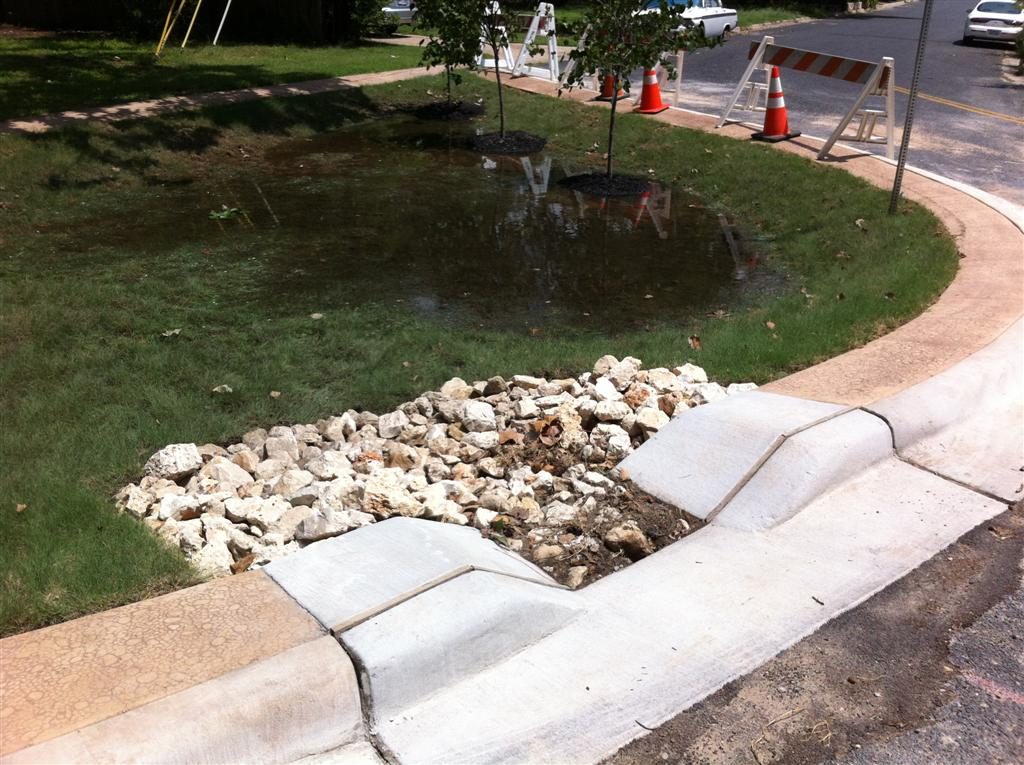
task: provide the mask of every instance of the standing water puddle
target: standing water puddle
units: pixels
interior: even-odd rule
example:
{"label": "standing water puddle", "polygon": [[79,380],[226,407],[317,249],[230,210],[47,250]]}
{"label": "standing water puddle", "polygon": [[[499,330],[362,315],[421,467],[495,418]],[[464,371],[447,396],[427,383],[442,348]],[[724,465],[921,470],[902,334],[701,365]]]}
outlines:
{"label": "standing water puddle", "polygon": [[745,277],[757,260],[730,248],[719,216],[705,209],[699,199],[655,183],[647,196],[603,199],[559,186],[558,179],[584,170],[547,153],[527,158],[489,157],[464,149],[467,127],[431,126],[405,118],[386,118],[314,138],[286,141],[269,150],[263,162],[214,169],[187,187],[169,190],[157,209],[94,227],[93,241],[120,248],[145,242],[147,247],[197,245],[209,253],[237,259],[254,278],[246,298],[282,300],[293,294],[318,310],[369,302],[399,304],[442,322],[502,328],[542,327],[549,324],[607,331],[681,322],[742,300],[754,285]]}

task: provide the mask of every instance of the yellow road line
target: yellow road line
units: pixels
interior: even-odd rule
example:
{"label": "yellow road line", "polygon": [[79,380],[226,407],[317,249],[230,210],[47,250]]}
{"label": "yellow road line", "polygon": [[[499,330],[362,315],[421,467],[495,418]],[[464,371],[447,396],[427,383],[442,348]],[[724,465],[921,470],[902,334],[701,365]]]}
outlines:
{"label": "yellow road line", "polygon": [[[918,97],[922,99],[983,116],[992,117],[1005,120],[1020,125],[1024,125],[1024,119],[1010,115],[935,96],[922,93],[918,93]],[[909,89],[901,86],[896,86],[895,90],[900,93],[905,94],[909,94]]]}

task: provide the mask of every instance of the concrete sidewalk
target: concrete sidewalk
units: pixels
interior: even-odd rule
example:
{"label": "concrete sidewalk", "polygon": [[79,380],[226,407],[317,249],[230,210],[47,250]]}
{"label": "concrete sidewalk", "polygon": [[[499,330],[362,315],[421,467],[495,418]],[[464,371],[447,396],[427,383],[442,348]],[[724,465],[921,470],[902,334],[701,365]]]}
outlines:
{"label": "concrete sidewalk", "polygon": [[[707,528],[581,591],[569,592],[467,530],[424,521],[392,520],[313,545],[266,570],[0,641],[0,762],[111,761],[377,761],[378,753],[402,763],[594,762],[755,668],[912,570],[1006,507],[1020,492],[1005,475],[1023,466],[1024,422],[1015,421],[1021,383],[1024,233],[985,201],[913,172],[905,180],[906,195],[932,209],[956,238],[965,259],[953,284],[925,314],[872,343],[751,393],[681,415],[631,457],[626,466],[639,483],[711,520]],[[192,670],[136,650],[129,640],[138,635],[173,635],[173,645],[208,644],[213,658]],[[890,181],[892,166],[852,152],[840,152],[840,167],[882,187]],[[711,118],[671,109],[655,118],[669,124],[712,131]],[[234,710],[180,736],[195,708]],[[977,434],[997,444],[965,467],[948,450],[978,450]],[[552,83],[519,79],[511,85],[543,95],[553,95]],[[779,144],[781,150],[813,157],[814,140]],[[752,132],[735,124],[719,132],[743,141]],[[108,652],[111,634],[132,650]],[[146,738],[159,719],[171,733]],[[78,653],[87,657],[68,669],[59,662]],[[129,688],[115,682],[124,677],[143,678]],[[65,703],[62,688],[79,689]]]}

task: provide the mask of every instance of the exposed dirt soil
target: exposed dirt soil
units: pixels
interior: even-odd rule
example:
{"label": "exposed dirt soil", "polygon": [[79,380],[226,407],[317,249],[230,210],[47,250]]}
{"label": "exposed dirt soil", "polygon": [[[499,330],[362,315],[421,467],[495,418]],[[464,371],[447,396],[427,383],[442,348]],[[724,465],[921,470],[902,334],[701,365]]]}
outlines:
{"label": "exposed dirt soil", "polygon": [[504,138],[498,133],[492,133],[475,136],[473,140],[473,147],[479,151],[497,154],[520,156],[541,152],[547,144],[548,139],[522,131],[506,131]]}
{"label": "exposed dirt soil", "polygon": [[50,31],[34,29],[12,25],[4,24],[0,24],[0,38],[15,39],[23,39],[38,38],[55,37],[56,33]]}
{"label": "exposed dirt soil", "polygon": [[561,180],[561,184],[572,190],[599,196],[632,196],[639,195],[650,189],[650,180],[641,177],[626,175],[614,175],[610,178],[602,173],[588,173],[567,177]]}
{"label": "exposed dirt soil", "polygon": [[[580,512],[576,519],[548,538],[540,539],[530,533],[534,527],[524,519],[511,515],[503,516],[503,521],[482,533],[503,546],[515,539],[523,544],[518,553],[543,568],[561,584],[578,587],[591,583],[632,563],[694,532],[704,525],[703,521],[646,493],[629,480],[615,482],[621,485],[622,493],[612,492],[597,502],[593,510]],[[510,468],[529,464],[535,471],[544,470],[561,477],[574,466],[580,465],[580,456],[558,448],[549,449],[537,444],[503,449],[498,460]],[[651,545],[645,549],[630,545],[618,550],[603,541],[610,530],[624,524],[635,524]],[[544,544],[559,544],[566,551],[555,559],[538,559],[538,551]],[[614,474],[611,462],[586,467],[606,475]],[[585,577],[574,581],[570,568],[587,566]],[[542,506],[551,499],[551,492],[540,490],[535,497]]]}
{"label": "exposed dirt soil", "polygon": [[1019,584],[1019,565],[1024,547],[1024,515],[1018,507],[969,533],[920,568],[745,677],[738,680],[629,745],[607,760],[605,765],[647,765],[658,762],[703,765],[742,763],[749,765],[804,765],[833,761],[872,743],[881,744],[931,724],[944,706],[956,702],[953,689],[960,670],[950,655],[950,638],[1002,600]]}

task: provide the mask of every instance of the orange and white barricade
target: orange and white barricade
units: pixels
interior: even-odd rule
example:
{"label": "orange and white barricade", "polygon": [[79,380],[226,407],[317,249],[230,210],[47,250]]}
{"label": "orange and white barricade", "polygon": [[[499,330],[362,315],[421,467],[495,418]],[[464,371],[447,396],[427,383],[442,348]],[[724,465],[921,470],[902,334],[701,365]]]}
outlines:
{"label": "orange and white barricade", "polygon": [[[755,73],[773,66],[814,74],[864,86],[848,112],[843,117],[818,154],[818,159],[824,159],[838,140],[886,145],[886,156],[892,160],[895,156],[895,91],[894,60],[889,57],[873,62],[775,45],[773,37],[767,36],[759,43],[751,43],[748,54],[749,64],[725,108],[716,127],[720,127],[727,122],[743,96],[747,96],[746,106],[750,106],[751,94],[756,86],[752,79]],[[883,99],[882,106],[868,108],[867,103],[869,98]],[[847,129],[855,119],[857,124],[849,133]]]}

